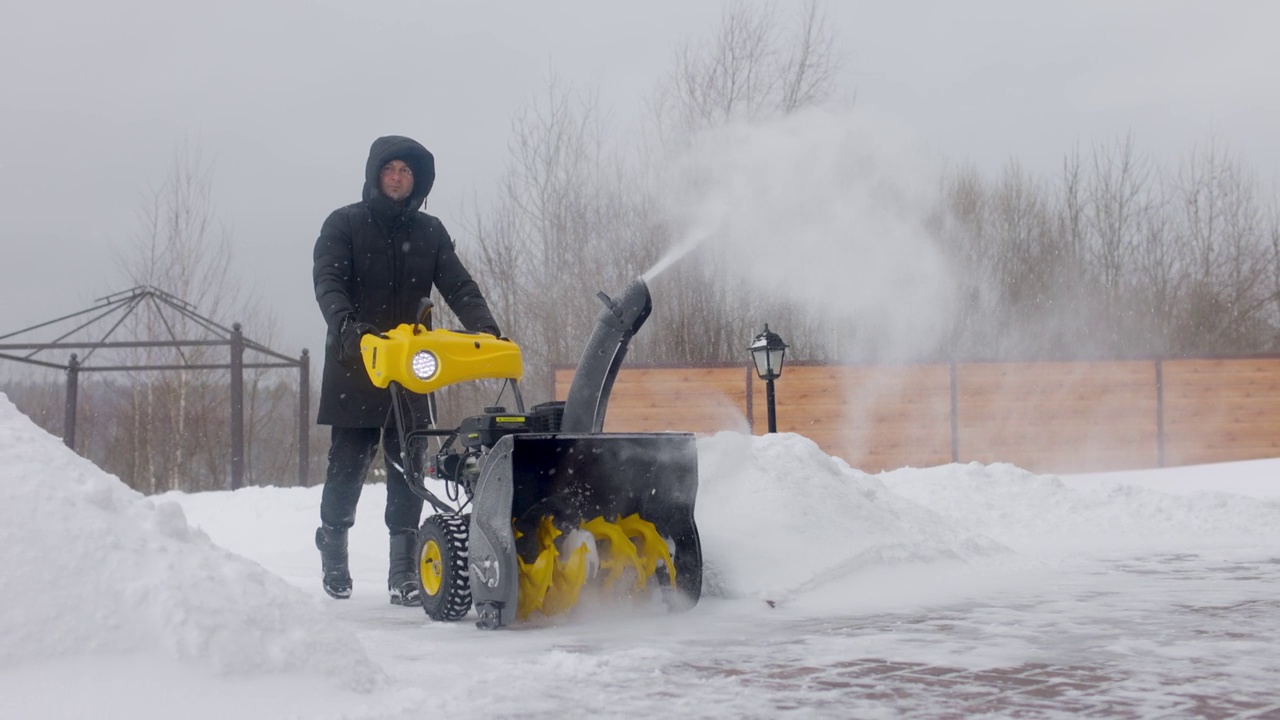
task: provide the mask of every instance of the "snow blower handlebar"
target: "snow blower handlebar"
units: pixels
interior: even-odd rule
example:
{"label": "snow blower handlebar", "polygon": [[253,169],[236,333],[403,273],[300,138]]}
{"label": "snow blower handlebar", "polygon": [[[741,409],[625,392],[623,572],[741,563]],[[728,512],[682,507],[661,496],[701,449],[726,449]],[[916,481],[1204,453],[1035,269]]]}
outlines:
{"label": "snow blower handlebar", "polygon": [[393,382],[416,394],[427,394],[456,383],[484,379],[502,379],[517,381],[523,377],[522,352],[515,342],[485,333],[425,329],[419,324],[402,324],[385,332],[383,338],[368,333],[361,340],[362,359],[370,379],[376,387],[386,388]]}
{"label": "snow blower handlebar", "polygon": [[434,409],[428,411],[430,423],[422,427],[414,418],[414,404],[409,396],[426,395],[442,388],[462,382],[484,379],[503,379],[510,383],[520,405],[518,382],[524,375],[521,348],[510,340],[483,333],[427,329],[426,321],[433,304],[424,298],[416,323],[402,324],[380,335],[366,334],[361,341],[361,352],[366,371],[374,386],[389,389],[401,444],[401,469],[412,491],[441,512],[453,510],[424,486],[420,454],[410,447],[415,440],[432,436],[447,438],[457,434],[457,430],[438,430],[433,427]]}
{"label": "snow blower handlebar", "polygon": [[429,315],[434,306],[433,300],[428,296],[421,299],[419,306],[414,334],[418,334],[420,330],[425,330],[429,328]]}

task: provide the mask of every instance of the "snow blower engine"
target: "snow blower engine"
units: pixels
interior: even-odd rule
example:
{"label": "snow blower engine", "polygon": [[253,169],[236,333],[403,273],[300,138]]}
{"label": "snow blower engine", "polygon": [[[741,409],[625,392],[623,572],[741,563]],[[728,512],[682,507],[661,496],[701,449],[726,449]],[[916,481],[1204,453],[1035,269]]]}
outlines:
{"label": "snow blower engine", "polygon": [[[692,607],[700,596],[703,562],[693,513],[697,487],[697,457],[692,433],[604,433],[603,426],[608,397],[630,340],[652,312],[648,287],[636,279],[616,301],[598,292],[605,305],[577,368],[566,401],[540,404],[526,412],[518,384],[524,372],[519,345],[488,334],[427,329],[430,300],[425,300],[417,323],[362,337],[361,348],[366,369],[375,386],[389,389],[402,449],[401,466],[412,491],[435,509],[418,530],[417,552],[420,593],[425,613],[434,620],[453,621],[466,617],[474,603],[480,628],[496,628],[539,614],[550,616],[567,612],[588,595],[663,601],[674,610]],[[450,430],[434,428],[431,392],[457,383],[484,379],[504,380],[500,400],[510,388],[514,408],[492,406]],[[426,477],[443,482],[447,502],[425,487]]]}

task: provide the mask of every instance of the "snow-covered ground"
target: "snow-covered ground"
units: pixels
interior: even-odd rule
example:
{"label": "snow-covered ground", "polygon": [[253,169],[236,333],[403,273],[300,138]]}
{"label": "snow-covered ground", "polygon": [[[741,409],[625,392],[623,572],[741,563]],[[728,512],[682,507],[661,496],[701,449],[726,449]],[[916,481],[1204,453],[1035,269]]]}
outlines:
{"label": "snow-covered ground", "polygon": [[384,588],[387,553],[381,485],[367,487],[351,539],[355,594],[346,602],[324,596],[313,544],[320,488],[274,488],[143,498],[42,432],[0,395],[0,563],[5,581],[0,616],[0,718],[326,718],[628,716],[720,717],[1075,716],[1275,716],[1280,711],[1280,460],[1078,477],[1038,476],[1008,465],[952,465],[867,476],[795,435],[753,437],[729,433],[699,439],[700,486],[697,513],[706,564],[704,599],[687,614],[664,614],[648,608],[585,608],[568,619],[485,633],[466,623],[431,624],[418,609],[389,606]]}

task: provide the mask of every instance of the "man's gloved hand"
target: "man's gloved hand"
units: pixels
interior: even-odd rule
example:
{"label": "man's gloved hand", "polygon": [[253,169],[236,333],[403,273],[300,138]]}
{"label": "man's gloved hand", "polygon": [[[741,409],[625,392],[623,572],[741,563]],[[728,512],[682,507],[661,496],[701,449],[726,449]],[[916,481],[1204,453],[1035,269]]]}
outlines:
{"label": "man's gloved hand", "polygon": [[363,335],[372,334],[381,338],[388,337],[371,324],[354,320],[354,315],[349,315],[344,319],[339,333],[340,351],[341,359],[350,362],[359,358],[361,354],[360,341]]}

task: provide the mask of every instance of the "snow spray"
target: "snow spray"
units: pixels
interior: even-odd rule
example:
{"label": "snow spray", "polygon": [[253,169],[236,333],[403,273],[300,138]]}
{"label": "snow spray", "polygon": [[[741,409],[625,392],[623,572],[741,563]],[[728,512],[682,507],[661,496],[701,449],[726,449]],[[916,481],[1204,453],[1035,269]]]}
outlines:
{"label": "snow spray", "polygon": [[662,258],[658,260],[652,268],[642,274],[641,279],[647,284],[697,247],[710,236],[706,234],[688,234],[683,241],[673,246]]}
{"label": "snow spray", "polygon": [[854,325],[879,357],[912,356],[936,347],[949,329],[956,283],[941,246],[923,223],[937,208],[941,171],[898,126],[878,122],[866,112],[813,109],[770,121],[722,126],[703,133],[672,163],[665,208],[668,223],[683,240],[643,277],[648,280],[697,248],[700,259],[760,293],[841,325]]}

